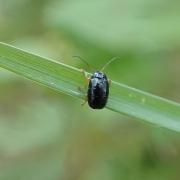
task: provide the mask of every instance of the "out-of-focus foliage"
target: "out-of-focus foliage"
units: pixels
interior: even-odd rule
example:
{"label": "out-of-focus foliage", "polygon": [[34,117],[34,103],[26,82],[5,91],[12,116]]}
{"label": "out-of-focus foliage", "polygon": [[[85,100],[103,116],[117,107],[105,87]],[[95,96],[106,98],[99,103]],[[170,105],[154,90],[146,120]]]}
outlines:
{"label": "out-of-focus foliage", "polygon": [[[130,179],[137,180],[146,178],[147,180],[156,179],[160,180],[179,179],[180,153],[180,145],[179,141],[180,135],[154,127],[120,116],[107,110],[94,111],[85,106],[81,107],[81,102],[60,94],[55,93],[46,88],[40,87],[11,73],[1,70],[0,77],[0,179],[11,180],[21,179],[34,180],[64,179],[71,180],[97,180],[101,179],[108,180]],[[70,0],[66,1],[44,0],[33,1],[29,0],[4,1],[0,0],[0,40],[15,45],[46,57],[50,57],[78,67],[86,67],[83,63],[72,58],[72,55],[79,55],[86,59],[89,63],[98,68],[102,66],[109,59],[114,56],[120,56],[122,61],[117,61],[106,70],[109,77],[113,79],[149,92],[180,102],[180,85],[179,81],[180,73],[180,56],[179,52],[180,44],[180,5],[179,1],[161,0],[156,1],[140,0],[117,1],[105,0]]]}

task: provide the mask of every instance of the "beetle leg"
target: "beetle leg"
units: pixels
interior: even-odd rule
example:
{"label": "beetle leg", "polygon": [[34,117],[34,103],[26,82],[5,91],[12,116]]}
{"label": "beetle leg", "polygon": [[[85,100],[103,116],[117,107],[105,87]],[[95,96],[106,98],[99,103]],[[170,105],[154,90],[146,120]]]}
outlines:
{"label": "beetle leg", "polygon": [[84,106],[87,102],[86,87],[80,87],[79,85],[78,90],[84,94],[85,96],[84,102],[81,103],[82,106]]}
{"label": "beetle leg", "polygon": [[85,96],[85,99],[84,102],[80,105],[84,106],[87,102],[87,96]]}
{"label": "beetle leg", "polygon": [[78,86],[78,90],[81,92],[85,93],[85,87]]}
{"label": "beetle leg", "polygon": [[89,82],[90,79],[87,75],[84,69],[81,69],[81,71],[87,83],[88,82]]}
{"label": "beetle leg", "polygon": [[109,85],[110,86],[112,82],[113,81],[109,79],[108,81]]}
{"label": "beetle leg", "polygon": [[79,86],[78,89],[79,91],[85,93],[87,89],[87,85],[88,85],[90,79],[87,75],[85,71],[86,70],[81,69],[81,74],[82,72],[84,79],[85,77],[86,83],[84,86],[83,88],[83,86]]}
{"label": "beetle leg", "polygon": [[[86,70],[81,69],[81,71],[86,81],[86,85],[83,87],[78,87],[78,90],[84,93],[86,92],[87,86],[90,80],[90,77],[88,77],[85,71]],[[88,100],[87,101],[87,96],[86,94],[84,102],[80,105],[84,106],[87,102]]]}

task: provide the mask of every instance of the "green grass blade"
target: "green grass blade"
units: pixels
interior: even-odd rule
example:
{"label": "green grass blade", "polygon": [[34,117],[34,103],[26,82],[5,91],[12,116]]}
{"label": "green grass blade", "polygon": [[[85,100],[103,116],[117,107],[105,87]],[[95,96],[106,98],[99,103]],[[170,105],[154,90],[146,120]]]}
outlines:
{"label": "green grass blade", "polygon": [[[65,93],[74,97],[80,98],[84,98],[84,94],[77,89],[85,83],[84,78],[80,70],[76,68],[60,63],[55,62],[51,60],[29,53],[14,47],[0,42],[0,66],[11,71],[37,82],[57,91]],[[116,82],[112,82],[110,89],[110,96],[108,101],[107,108],[120,113],[148,122],[152,123],[161,127],[164,127],[175,131],[180,132],[180,104],[158,97],[127,86]]]}

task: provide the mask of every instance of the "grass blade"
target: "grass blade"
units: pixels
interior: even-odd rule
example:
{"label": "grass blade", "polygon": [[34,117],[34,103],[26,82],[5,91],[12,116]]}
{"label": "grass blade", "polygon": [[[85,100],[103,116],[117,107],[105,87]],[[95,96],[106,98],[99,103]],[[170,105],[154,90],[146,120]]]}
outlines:
{"label": "grass blade", "polygon": [[[27,52],[6,44],[0,42],[0,66],[11,71],[37,82],[57,91],[65,93],[74,97],[80,98],[84,98],[84,94],[78,90],[78,87],[85,83],[84,78],[80,70],[76,68],[41,57]],[[112,82],[110,89],[110,95],[108,103],[107,108],[120,113],[139,119],[143,121],[152,123],[161,127],[164,127],[175,131],[180,132],[180,104],[167,100],[133,88],[127,86],[116,82]]]}

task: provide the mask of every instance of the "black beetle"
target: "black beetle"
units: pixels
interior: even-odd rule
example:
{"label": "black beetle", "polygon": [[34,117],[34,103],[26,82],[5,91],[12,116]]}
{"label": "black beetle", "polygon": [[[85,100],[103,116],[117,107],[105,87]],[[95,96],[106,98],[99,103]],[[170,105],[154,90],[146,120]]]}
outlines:
{"label": "black beetle", "polygon": [[[103,71],[108,65],[118,58],[119,57],[114,57],[104,65],[102,69],[99,71],[95,71],[90,78],[87,77],[85,72],[83,69],[82,72],[83,74],[86,79],[88,79],[89,82],[88,87],[86,100],[84,104],[88,101],[89,106],[94,109],[103,109],[106,105],[108,100],[109,92],[110,80],[108,80],[106,75]],[[78,56],[73,56],[80,59],[89,66],[89,65],[85,60]]]}
{"label": "black beetle", "polygon": [[89,81],[88,89],[87,94],[87,98],[89,106],[94,109],[100,109],[104,108],[107,102],[109,93],[109,82],[106,75],[102,72],[100,71],[96,71],[91,77]]}

